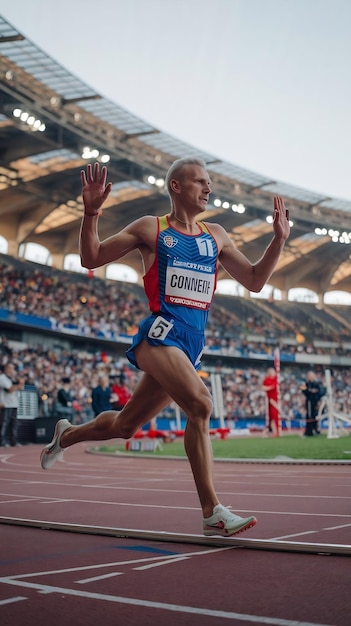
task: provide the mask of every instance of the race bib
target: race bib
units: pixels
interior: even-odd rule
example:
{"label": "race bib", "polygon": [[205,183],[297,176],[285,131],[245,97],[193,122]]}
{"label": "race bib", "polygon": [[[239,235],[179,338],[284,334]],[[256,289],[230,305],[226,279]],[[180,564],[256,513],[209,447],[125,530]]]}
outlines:
{"label": "race bib", "polygon": [[169,258],[166,275],[165,294],[165,301],[171,304],[187,306],[193,308],[205,310],[209,309],[213,296],[215,285],[215,270],[213,266],[195,262],[183,261],[177,258]]}
{"label": "race bib", "polygon": [[148,334],[149,338],[160,340],[158,341],[163,341],[166,337],[174,325],[174,324],[170,322],[164,318],[158,315],[153,323],[150,328]]}

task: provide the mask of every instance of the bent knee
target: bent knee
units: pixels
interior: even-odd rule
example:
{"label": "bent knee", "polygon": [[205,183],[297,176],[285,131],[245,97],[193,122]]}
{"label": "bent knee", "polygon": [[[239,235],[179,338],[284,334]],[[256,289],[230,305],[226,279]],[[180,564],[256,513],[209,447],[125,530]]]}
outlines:
{"label": "bent knee", "polygon": [[208,421],[211,416],[213,408],[212,400],[210,394],[204,393],[197,397],[192,400],[190,408],[188,412],[188,416],[190,420],[192,419]]}

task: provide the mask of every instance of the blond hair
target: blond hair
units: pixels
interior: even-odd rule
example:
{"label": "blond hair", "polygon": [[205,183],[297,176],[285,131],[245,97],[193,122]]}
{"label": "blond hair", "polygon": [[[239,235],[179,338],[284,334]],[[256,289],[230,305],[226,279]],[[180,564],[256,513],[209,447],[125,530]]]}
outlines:
{"label": "blond hair", "polygon": [[169,195],[171,196],[172,194],[171,184],[171,180],[175,178],[180,175],[182,169],[189,165],[194,165],[199,166],[206,170],[206,165],[204,161],[200,158],[188,157],[184,157],[174,161],[170,167],[166,175],[165,181],[165,185]]}

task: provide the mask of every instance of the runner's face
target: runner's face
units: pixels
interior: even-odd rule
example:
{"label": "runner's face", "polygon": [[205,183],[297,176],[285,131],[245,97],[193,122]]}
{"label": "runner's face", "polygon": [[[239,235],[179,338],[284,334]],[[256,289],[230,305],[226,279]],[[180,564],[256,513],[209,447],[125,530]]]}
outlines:
{"label": "runner's face", "polygon": [[211,191],[211,182],[207,171],[198,165],[188,165],[181,170],[179,182],[179,198],[186,209],[187,208],[196,208],[196,210],[201,212],[206,210],[207,205]]}

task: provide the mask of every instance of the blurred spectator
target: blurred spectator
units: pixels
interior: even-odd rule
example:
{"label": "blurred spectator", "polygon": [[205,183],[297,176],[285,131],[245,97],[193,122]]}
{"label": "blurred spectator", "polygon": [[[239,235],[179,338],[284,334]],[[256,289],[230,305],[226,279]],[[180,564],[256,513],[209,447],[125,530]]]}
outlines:
{"label": "blurred spectator", "polygon": [[58,390],[55,408],[60,417],[65,417],[74,424],[74,409],[71,396],[70,389],[70,378],[64,377],[61,382],[62,382],[62,386]]}
{"label": "blurred spectator", "polygon": [[309,371],[307,374],[306,381],[302,383],[300,388],[305,396],[306,400],[306,419],[305,436],[312,436],[315,434],[319,435],[320,433],[319,426],[317,420],[319,405],[321,399],[325,393],[324,387],[321,384],[317,379],[314,371]]}
{"label": "blurred spectator", "polygon": [[128,390],[124,383],[124,377],[122,373],[118,376],[112,374],[110,376],[112,395],[112,406],[114,410],[121,410],[125,405],[131,396],[131,394]]}
{"label": "blurred spectator", "polygon": [[268,433],[272,433],[276,436],[280,436],[280,421],[279,398],[278,379],[276,370],[272,367],[267,369],[266,376],[263,381],[262,389],[265,391],[267,399],[266,406],[266,420]]}
{"label": "blurred spectator", "polygon": [[17,439],[17,415],[19,403],[19,391],[24,389],[24,379],[17,379],[15,367],[12,362],[8,362],[5,366],[3,371],[0,375],[0,445],[6,447],[19,445]]}
{"label": "blurred spectator", "polygon": [[110,410],[112,409],[112,405],[111,401],[115,399],[112,396],[112,391],[111,387],[109,383],[109,377],[106,375],[100,375],[97,386],[93,388],[92,393],[92,406],[95,416],[104,411]]}

